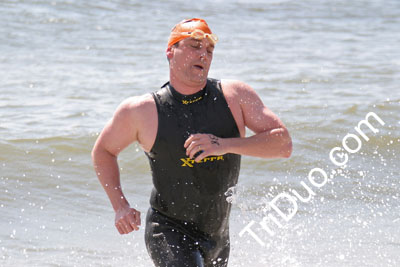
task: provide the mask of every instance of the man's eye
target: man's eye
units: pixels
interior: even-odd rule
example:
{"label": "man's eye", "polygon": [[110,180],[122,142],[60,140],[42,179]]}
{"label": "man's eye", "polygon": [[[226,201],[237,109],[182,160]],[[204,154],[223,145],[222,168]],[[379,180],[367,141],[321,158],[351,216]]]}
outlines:
{"label": "man's eye", "polygon": [[200,48],[200,45],[191,45],[191,47],[196,48],[196,49]]}

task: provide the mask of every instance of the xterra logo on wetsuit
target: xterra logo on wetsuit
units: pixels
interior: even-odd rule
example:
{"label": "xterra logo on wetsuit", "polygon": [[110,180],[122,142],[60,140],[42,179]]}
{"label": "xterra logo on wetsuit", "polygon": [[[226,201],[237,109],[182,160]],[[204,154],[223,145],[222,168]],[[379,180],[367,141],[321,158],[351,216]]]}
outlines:
{"label": "xterra logo on wetsuit", "polygon": [[204,163],[208,161],[212,161],[211,162],[215,160],[215,161],[224,160],[224,157],[222,156],[209,156],[211,157],[207,157],[198,162],[194,161],[194,159],[188,158],[183,158],[179,159],[184,163],[180,166],[185,167],[185,166],[189,167],[195,167],[192,165],[199,163]]}
{"label": "xterra logo on wetsuit", "polygon": [[201,96],[192,100],[186,100],[182,99],[182,103],[186,105],[194,103],[202,99],[203,97]]}

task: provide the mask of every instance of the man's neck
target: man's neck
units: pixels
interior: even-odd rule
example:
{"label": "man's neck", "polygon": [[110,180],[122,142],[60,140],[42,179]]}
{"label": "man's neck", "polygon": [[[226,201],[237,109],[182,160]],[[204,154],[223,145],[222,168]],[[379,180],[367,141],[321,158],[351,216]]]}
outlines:
{"label": "man's neck", "polygon": [[190,95],[198,92],[204,88],[206,86],[207,80],[203,81],[205,82],[198,83],[190,82],[186,83],[173,78],[174,77],[170,77],[170,85],[178,92],[184,95]]}

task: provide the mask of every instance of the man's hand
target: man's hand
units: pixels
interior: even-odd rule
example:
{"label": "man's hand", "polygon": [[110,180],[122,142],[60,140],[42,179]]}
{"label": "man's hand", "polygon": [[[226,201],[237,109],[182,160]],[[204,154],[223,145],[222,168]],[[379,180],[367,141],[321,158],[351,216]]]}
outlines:
{"label": "man's hand", "polygon": [[141,225],[140,212],[128,206],[128,207],[121,209],[117,210],[116,212],[115,221],[115,225],[118,230],[120,234],[127,234],[131,232],[137,230],[135,231],[139,230],[139,226]]}
{"label": "man's hand", "polygon": [[218,156],[219,155],[223,155],[227,153],[225,141],[224,139],[217,137],[211,134],[192,134],[186,141],[183,148],[186,148],[186,155],[192,159],[196,154],[198,156],[194,159],[197,163],[206,157],[212,155]]}

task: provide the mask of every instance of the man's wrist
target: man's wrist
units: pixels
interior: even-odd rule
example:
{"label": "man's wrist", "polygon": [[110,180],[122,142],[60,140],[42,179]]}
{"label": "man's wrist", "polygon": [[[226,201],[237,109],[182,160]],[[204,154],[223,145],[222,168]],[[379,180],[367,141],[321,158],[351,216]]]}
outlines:
{"label": "man's wrist", "polygon": [[115,212],[118,212],[122,210],[130,208],[130,204],[129,203],[125,198],[124,196],[121,196],[119,200],[114,203],[113,204],[113,208]]}
{"label": "man's wrist", "polygon": [[219,138],[220,143],[222,152],[222,154],[233,153],[232,150],[232,145],[235,138]]}

